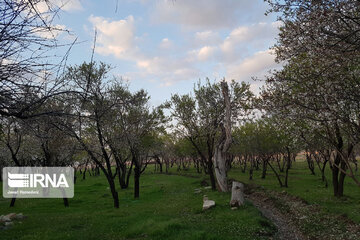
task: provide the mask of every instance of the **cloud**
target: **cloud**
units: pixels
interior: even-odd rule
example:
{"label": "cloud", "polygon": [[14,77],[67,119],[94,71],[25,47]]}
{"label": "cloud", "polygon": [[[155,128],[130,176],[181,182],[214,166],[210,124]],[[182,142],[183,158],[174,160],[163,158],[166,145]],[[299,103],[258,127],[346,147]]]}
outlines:
{"label": "cloud", "polygon": [[78,0],[56,0],[55,3],[58,6],[64,11],[79,11],[83,10],[83,7],[80,1]]}
{"label": "cloud", "polygon": [[[135,33],[135,21],[133,16],[129,16],[125,19],[113,21],[100,17],[90,16],[89,20],[97,31],[97,45],[95,50],[98,54],[107,56],[112,55],[118,59],[134,63],[138,71],[136,72],[129,73],[132,79],[140,78],[149,80],[150,79],[157,79],[161,85],[167,86],[172,84],[177,81],[184,80],[198,76],[198,71],[186,57],[183,57],[187,54],[185,53],[180,54],[176,53],[169,54],[168,50],[164,52],[159,51],[147,54],[141,50],[138,44],[143,42],[136,41],[139,40]],[[171,39],[163,38],[158,46],[162,49],[167,50],[173,46]]]}
{"label": "cloud", "polygon": [[128,60],[135,59],[138,52],[138,49],[135,42],[136,40],[134,22],[134,17],[131,15],[124,19],[116,21],[110,21],[102,17],[89,16],[89,20],[97,31],[97,40],[96,52],[102,55],[113,55],[118,58]]}
{"label": "cloud", "polygon": [[59,8],[64,11],[71,12],[75,11],[79,11],[83,10],[83,8],[81,2],[78,0],[53,0],[49,2],[41,1],[35,4],[36,8],[39,13],[45,13],[49,12],[50,9],[49,8],[53,9],[54,8]]}
{"label": "cloud", "polygon": [[186,80],[195,78],[199,76],[199,70],[195,68],[192,64],[184,59],[180,58],[160,56],[155,57],[141,60],[137,61],[137,65],[141,71],[141,75],[152,78],[156,78],[162,82],[162,85],[168,86],[172,84],[177,81]]}
{"label": "cloud", "polygon": [[162,39],[162,40],[159,46],[160,46],[160,48],[164,49],[168,49],[172,46],[172,42],[167,38],[166,38]]}
{"label": "cloud", "polygon": [[[118,20],[113,20],[98,16],[90,16],[89,21],[97,30],[97,40],[96,53],[103,55],[111,55],[130,64],[134,68],[127,74],[134,80],[139,79],[158,83],[164,86],[168,86],[178,81],[195,79],[216,76],[243,81],[250,81],[252,76],[261,76],[276,65],[270,51],[263,51],[269,48],[277,35],[279,22],[261,22],[262,9],[254,9],[260,5],[256,1],[240,0],[199,0],[195,1],[185,0],[178,1],[168,0],[147,1],[137,0],[127,0],[144,3],[150,10],[150,18],[157,23],[176,24],[175,29],[171,24],[171,30],[164,35],[159,34],[155,26],[155,31],[142,32],[141,36],[148,35],[140,41],[136,33],[136,27],[135,18],[131,15],[124,19]],[[148,25],[143,23],[137,31],[142,31]],[[258,21],[249,21],[256,18]],[[149,27],[154,27],[150,22]]]}
{"label": "cloud", "polygon": [[[156,3],[154,11],[152,13],[152,19],[157,23],[173,23],[192,28],[212,29],[217,28],[229,28],[238,24],[240,20],[247,20],[250,18],[258,18],[262,16],[265,11],[265,7],[263,11],[258,9],[254,11],[258,4],[256,1],[242,0],[199,0],[195,1],[191,0],[183,0],[179,1],[167,0],[161,0]],[[248,14],[249,12],[253,12],[253,14]]]}
{"label": "cloud", "polygon": [[214,47],[208,46],[204,46],[206,47],[202,47],[198,52],[198,59],[201,61],[205,61],[210,59],[214,54],[216,50],[216,48]]}
{"label": "cloud", "polygon": [[269,42],[273,41],[277,35],[278,31],[279,23],[277,22],[267,23],[261,22],[247,26],[240,26],[232,30],[220,46],[225,61],[231,62],[239,58],[239,54],[244,55],[248,49],[252,48],[261,49],[268,48]]}
{"label": "cloud", "polygon": [[252,77],[262,77],[267,74],[268,71],[275,68],[278,68],[280,65],[275,62],[275,56],[273,50],[268,50],[262,51],[257,52],[253,55],[239,62],[228,66],[227,69],[227,79],[234,79],[239,81],[243,81],[247,82],[251,81]]}
{"label": "cloud", "polygon": [[206,31],[195,32],[194,37],[193,43],[195,46],[214,45],[219,44],[222,40],[218,32],[208,30]]}

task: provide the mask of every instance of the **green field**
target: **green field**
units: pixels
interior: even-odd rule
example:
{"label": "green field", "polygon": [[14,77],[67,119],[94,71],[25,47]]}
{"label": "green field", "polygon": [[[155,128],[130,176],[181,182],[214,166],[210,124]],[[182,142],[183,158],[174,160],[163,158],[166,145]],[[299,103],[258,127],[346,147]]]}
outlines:
{"label": "green field", "polygon": [[[268,168],[266,178],[261,180],[261,165],[259,170],[254,169],[253,176],[253,180],[249,180],[249,173],[247,168],[244,174],[237,165],[229,171],[228,176],[230,179],[234,179],[247,184],[253,184],[264,187],[266,189],[283,192],[284,191],[294,196],[298,196],[306,201],[310,204],[316,204],[320,206],[327,212],[346,216],[358,223],[360,223],[360,189],[351,178],[347,177],[345,178],[344,189],[344,197],[340,198],[340,199],[333,196],[333,192],[331,178],[331,172],[328,165],[326,169],[326,176],[328,181],[328,185],[327,189],[321,179],[321,174],[319,169],[315,168],[316,175],[311,175],[306,162],[297,160],[289,171],[289,188],[280,188],[277,180],[274,174],[270,168]],[[183,170],[177,173],[176,168],[172,168],[171,173],[181,174],[187,176],[197,176],[195,169]],[[360,169],[357,173],[357,177],[360,178]],[[284,173],[280,173],[281,176]]]}
{"label": "green field", "polygon": [[[259,211],[248,201],[244,207],[234,211],[229,206],[230,193],[225,194],[202,188],[200,183],[209,178],[202,174],[197,174],[194,169],[177,171],[175,167],[170,170],[170,175],[155,173],[153,166],[149,166],[146,172],[141,178],[140,200],[134,200],[132,186],[126,190],[119,189],[120,209],[114,209],[110,192],[103,176],[89,177],[85,180],[78,180],[75,186],[75,197],[70,200],[70,208],[63,207],[62,199],[18,199],[14,208],[9,208],[9,199],[0,198],[0,215],[12,212],[25,214],[28,218],[20,222],[16,221],[12,228],[0,231],[2,239],[271,239],[276,231],[275,227],[261,215]],[[229,178],[239,180],[245,183],[254,184],[268,190],[285,191],[291,195],[300,197],[310,204],[319,206],[325,213],[345,216],[360,224],[360,191],[350,178],[346,178],[346,184],[343,198],[339,199],[332,196],[331,174],[328,169],[327,174],[329,187],[325,188],[318,170],[315,176],[310,174],[305,162],[296,162],[290,171],[289,180],[289,188],[280,188],[274,174],[269,170],[265,180],[260,178],[261,170],[255,171],[253,180],[248,180],[248,172],[242,173],[238,167],[233,168],[229,173]],[[202,196],[205,194],[216,201],[216,207],[207,211],[202,211]],[[195,188],[201,188],[202,192],[198,194],[194,193]]]}
{"label": "green field", "polygon": [[[223,194],[209,190],[205,190],[200,194],[195,194],[193,189],[201,187],[200,183],[203,178],[194,178],[170,175],[148,173],[141,177],[140,200],[134,200],[132,186],[127,190],[119,190],[120,208],[114,209],[110,192],[107,188],[107,183],[103,177],[89,177],[84,181],[78,180],[75,187],[75,197],[71,199],[69,208],[64,207],[61,199],[18,199],[14,208],[9,208],[9,199],[0,198],[0,215],[12,212],[21,213],[29,217],[21,222],[15,221],[15,225],[11,228],[6,230],[0,230],[1,240],[10,239],[109,239],[266,239],[274,233],[275,229],[259,212],[256,208],[249,203],[237,210],[231,210],[229,206],[230,194]],[[209,198],[216,201],[216,207],[205,212],[202,211],[202,195],[207,194]]]}

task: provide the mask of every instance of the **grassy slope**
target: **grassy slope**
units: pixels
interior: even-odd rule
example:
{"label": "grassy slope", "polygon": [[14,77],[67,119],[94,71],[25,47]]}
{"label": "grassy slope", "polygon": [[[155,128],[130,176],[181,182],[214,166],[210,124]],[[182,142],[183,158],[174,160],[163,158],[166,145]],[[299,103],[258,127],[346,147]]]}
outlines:
{"label": "grassy slope", "polygon": [[200,187],[200,178],[193,178],[155,174],[145,174],[141,178],[140,200],[134,200],[132,188],[128,190],[119,190],[120,208],[115,210],[112,206],[112,200],[104,177],[89,177],[84,181],[79,180],[75,188],[75,198],[70,200],[70,208],[65,208],[62,204],[62,199],[18,199],[15,208],[8,208],[9,199],[0,198],[0,214],[6,214],[10,212],[23,213],[29,217],[21,222],[16,222],[13,228],[6,230],[0,230],[1,239],[129,239],[267,239],[266,233],[273,232],[274,228],[269,224],[251,204],[247,204],[242,208],[236,211],[231,211],[228,205],[230,194],[222,194],[217,192],[205,191],[209,198],[215,200],[217,205],[214,209],[205,212],[201,212],[202,202],[202,194],[194,194],[194,189]]}

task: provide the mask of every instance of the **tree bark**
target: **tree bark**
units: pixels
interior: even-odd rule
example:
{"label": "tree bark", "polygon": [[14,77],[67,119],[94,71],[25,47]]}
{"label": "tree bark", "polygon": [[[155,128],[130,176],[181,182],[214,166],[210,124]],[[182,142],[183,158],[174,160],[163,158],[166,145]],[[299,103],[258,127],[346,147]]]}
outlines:
{"label": "tree bark", "polygon": [[212,190],[216,190],[216,180],[214,175],[213,166],[212,162],[210,160],[207,165],[208,169],[208,174],[209,172],[210,179]]}
{"label": "tree bark", "polygon": [[233,181],[232,184],[232,192],[230,204],[231,207],[238,207],[243,205],[244,203],[244,195],[243,190],[244,192],[244,186],[243,184],[239,182]]}
{"label": "tree bark", "polygon": [[228,85],[224,79],[221,83],[221,87],[224,100],[225,110],[225,115],[223,124],[221,124],[221,131],[222,131],[220,139],[215,149],[214,158],[214,166],[216,178],[219,188],[220,192],[228,192],[227,174],[226,157],[227,152],[229,149],[232,141],[231,132],[231,109],[229,93]]}
{"label": "tree bark", "polygon": [[132,172],[133,164],[135,162],[131,161],[131,164],[127,174],[126,181],[126,188],[128,188],[129,184],[130,177]]}
{"label": "tree bark", "polygon": [[139,198],[139,189],[140,181],[139,183],[140,179],[140,171],[141,171],[139,167],[139,165],[138,167],[136,163],[135,165],[134,172],[134,198]]}
{"label": "tree bark", "polygon": [[264,179],[265,179],[267,170],[267,160],[264,158],[262,162],[263,165],[262,170],[262,174],[261,178]]}

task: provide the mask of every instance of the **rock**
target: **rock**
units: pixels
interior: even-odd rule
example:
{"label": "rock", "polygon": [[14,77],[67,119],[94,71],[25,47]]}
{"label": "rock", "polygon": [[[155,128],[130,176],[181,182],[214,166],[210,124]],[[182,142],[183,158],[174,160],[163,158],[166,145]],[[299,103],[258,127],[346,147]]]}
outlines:
{"label": "rock", "polygon": [[7,216],[3,216],[1,220],[3,222],[11,222],[11,219]]}
{"label": "rock", "polygon": [[16,217],[16,213],[10,213],[6,215],[5,218],[7,217],[7,218],[11,220],[15,218]]}
{"label": "rock", "polygon": [[20,213],[16,215],[15,219],[19,220],[24,219],[27,217],[25,216],[21,213]]}
{"label": "rock", "polygon": [[194,193],[197,194],[201,193],[201,189],[196,189],[195,188]]}
{"label": "rock", "polygon": [[206,195],[204,195],[203,200],[203,210],[206,210],[211,208],[215,206],[215,201],[211,200],[210,201]]}
{"label": "rock", "polygon": [[232,186],[232,192],[230,204],[231,207],[239,207],[244,204],[244,195],[243,190],[244,192],[244,186],[243,184],[239,182],[233,181]]}
{"label": "rock", "polygon": [[237,210],[239,208],[237,207],[231,207],[231,210]]}
{"label": "rock", "polygon": [[208,190],[211,189],[211,186],[206,186],[208,187],[205,187],[203,188]]}
{"label": "rock", "polygon": [[13,225],[15,223],[11,222],[5,222],[5,226],[8,227]]}

